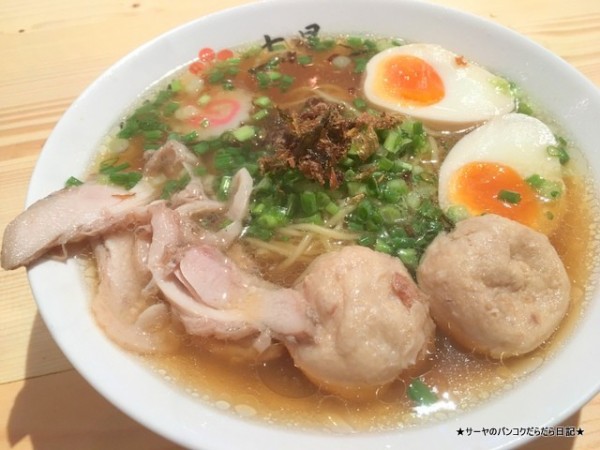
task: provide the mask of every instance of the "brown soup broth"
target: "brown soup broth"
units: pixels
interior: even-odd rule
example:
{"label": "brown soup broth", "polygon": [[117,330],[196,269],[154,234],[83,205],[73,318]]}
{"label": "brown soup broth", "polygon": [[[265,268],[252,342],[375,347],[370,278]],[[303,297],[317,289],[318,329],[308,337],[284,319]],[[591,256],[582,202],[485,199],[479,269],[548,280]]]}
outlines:
{"label": "brown soup broth", "polygon": [[[472,354],[456,346],[445,335],[437,334],[435,351],[417,373],[406,374],[386,389],[381,389],[375,399],[358,401],[347,400],[320,390],[298,370],[285,350],[266,360],[261,360],[247,347],[204,339],[187,338],[178,354],[143,357],[159,374],[196,397],[218,408],[246,417],[251,417],[281,425],[346,431],[390,429],[422,423],[427,420],[438,420],[471,407],[511,387],[517,380],[536,368],[554,353],[567,338],[582,313],[591,266],[589,262],[592,249],[596,244],[592,226],[592,200],[582,175],[567,177],[567,211],[551,240],[566,266],[573,288],[569,312],[559,331],[543,346],[529,355],[504,361],[491,361]],[[356,97],[361,98],[361,74],[339,69],[332,63],[337,56],[354,56],[353,49],[342,44],[325,51],[315,51],[298,41],[289,48],[278,68],[281,73],[295,77],[294,88],[283,91],[275,87],[260,91],[259,96],[267,96],[280,108],[294,109],[315,93],[351,104]],[[420,376],[441,400],[434,408],[416,408],[406,395],[406,387],[413,376]],[[235,86],[256,93],[256,81],[250,74],[252,69],[268,62],[273,57],[262,52],[258,56],[241,61]],[[143,166],[143,141],[133,137],[118,158],[136,168]],[[289,268],[288,272],[271,275],[271,280],[290,286],[306,266],[306,262]],[[279,261],[256,256],[256,265],[266,276]],[[190,103],[197,101],[197,95],[181,91],[172,96],[173,102]],[[452,135],[441,138],[440,148],[450,147],[457,137]],[[311,64],[297,65],[296,58],[300,55],[310,55]],[[220,86],[208,86],[208,94]],[[166,122],[174,126],[173,119],[165,118]],[[203,161],[210,171],[210,162]]]}
{"label": "brown soup broth", "polygon": [[270,362],[254,362],[241,350],[231,347],[203,345],[190,342],[177,354],[161,358],[147,357],[152,367],[189,392],[223,410],[281,425],[342,431],[369,431],[398,428],[444,419],[458,412],[467,410],[510,388],[555,353],[576,325],[584,306],[586,281],[591,269],[582,254],[588,254],[594,242],[590,230],[590,210],[577,200],[582,198],[585,187],[569,179],[569,204],[575,204],[554,236],[568,235],[570,239],[552,239],[568,271],[573,287],[570,307],[567,318],[552,338],[537,350],[525,356],[504,361],[494,361],[474,355],[458,347],[440,332],[436,339],[436,351],[420,375],[426,384],[432,387],[442,402],[438,408],[417,408],[406,396],[406,387],[412,376],[402,377],[388,388],[379,392],[376,399],[368,401],[351,401],[321,391],[309,382],[286,353]]}

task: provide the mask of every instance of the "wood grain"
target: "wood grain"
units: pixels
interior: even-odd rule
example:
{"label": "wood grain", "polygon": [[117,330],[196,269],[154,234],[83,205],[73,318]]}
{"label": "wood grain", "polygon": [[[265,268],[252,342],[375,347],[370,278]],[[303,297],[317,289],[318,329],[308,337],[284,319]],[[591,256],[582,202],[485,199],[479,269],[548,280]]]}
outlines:
{"label": "wood grain", "polygon": [[[1,0],[0,8],[0,230],[22,210],[31,173],[43,144],[64,112],[79,94],[106,69],[139,45],[178,25],[211,12],[248,2],[244,0],[53,0]],[[126,449],[133,448],[164,449],[177,447],[132,421],[103,399],[76,373],[57,347],[39,316],[28,286],[25,270],[21,269],[12,272],[0,271],[0,419],[3,425],[0,434],[0,448],[32,449]],[[552,0],[439,0],[434,3],[464,10],[501,24],[527,36],[571,63],[596,85],[600,87],[600,2],[596,0],[572,0],[568,2]],[[526,445],[527,449],[600,449],[600,397],[596,397],[591,403],[565,421],[565,425],[579,425],[586,431],[582,437],[538,440]]]}

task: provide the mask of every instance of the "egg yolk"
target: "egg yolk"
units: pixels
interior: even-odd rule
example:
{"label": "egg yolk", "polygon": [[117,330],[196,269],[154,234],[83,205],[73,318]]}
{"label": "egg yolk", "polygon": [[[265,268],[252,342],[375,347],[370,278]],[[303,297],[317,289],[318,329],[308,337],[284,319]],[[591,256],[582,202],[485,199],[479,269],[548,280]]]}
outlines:
{"label": "egg yolk", "polygon": [[534,227],[541,212],[541,207],[532,188],[526,183],[516,171],[505,165],[486,162],[473,162],[463,166],[457,171],[452,184],[453,185],[451,203],[464,205],[472,215],[479,215],[485,213],[493,213],[519,222],[525,225]]}
{"label": "egg yolk", "polygon": [[377,95],[389,101],[399,101],[403,103],[418,106],[427,106],[439,102],[445,95],[444,83],[435,68],[421,58],[409,55],[395,55],[386,59],[380,64],[378,78]]}

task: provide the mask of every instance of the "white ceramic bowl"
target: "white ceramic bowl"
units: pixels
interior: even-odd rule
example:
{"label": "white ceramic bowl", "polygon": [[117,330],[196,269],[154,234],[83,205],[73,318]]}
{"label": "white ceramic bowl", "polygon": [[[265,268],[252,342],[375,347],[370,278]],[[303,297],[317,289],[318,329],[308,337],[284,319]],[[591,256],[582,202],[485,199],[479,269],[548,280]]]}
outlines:
{"label": "white ceramic bowl", "polygon": [[[582,150],[596,178],[600,178],[600,156],[598,152],[600,113],[600,95],[598,89],[562,60],[524,37],[481,18],[422,2],[395,0],[280,0],[253,4],[204,17],[174,30],[139,48],[110,69],[87,89],[62,118],[46,144],[34,172],[28,197],[28,204],[61,187],[69,176],[84,173],[101,139],[145,89],[168,72],[192,59],[200,47],[227,48],[261,39],[263,35],[290,36],[311,23],[318,23],[324,32],[366,32],[403,37],[413,41],[438,43],[516,81],[564,127]],[[597,343],[600,320],[600,298],[593,298],[583,318],[558,355],[505,395],[446,422],[404,431],[339,435],[279,428],[245,420],[205,406],[154,374],[132,356],[113,345],[96,326],[88,308],[88,291],[75,264],[47,261],[30,269],[29,278],[41,314],[57,343],[78,371],[104,396],[130,416],[154,431],[186,447],[208,449],[370,449],[506,448],[523,442],[528,436],[485,436],[481,432],[467,437],[458,435],[455,429],[471,427],[476,430],[486,427],[540,427],[557,423],[575,412],[600,389],[600,347]]]}

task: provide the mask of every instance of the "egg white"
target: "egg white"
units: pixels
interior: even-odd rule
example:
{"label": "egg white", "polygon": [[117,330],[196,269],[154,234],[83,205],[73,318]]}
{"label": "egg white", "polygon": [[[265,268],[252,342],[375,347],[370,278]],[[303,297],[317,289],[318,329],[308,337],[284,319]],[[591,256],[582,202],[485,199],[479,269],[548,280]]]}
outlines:
{"label": "egg white", "polygon": [[[505,80],[456,54],[438,45],[430,44],[409,44],[387,49],[375,55],[367,64],[363,88],[366,98],[375,105],[413,117],[431,128],[443,130],[454,130],[465,129],[499,115],[511,112],[516,104]],[[379,81],[378,69],[385,60],[396,55],[409,55],[423,59],[437,71],[445,87],[445,95],[439,102],[426,106],[411,105],[401,100],[393,101],[380,97],[376,92],[375,87]]]}

